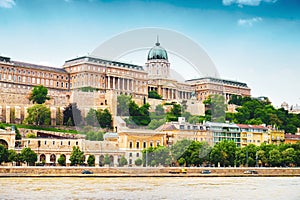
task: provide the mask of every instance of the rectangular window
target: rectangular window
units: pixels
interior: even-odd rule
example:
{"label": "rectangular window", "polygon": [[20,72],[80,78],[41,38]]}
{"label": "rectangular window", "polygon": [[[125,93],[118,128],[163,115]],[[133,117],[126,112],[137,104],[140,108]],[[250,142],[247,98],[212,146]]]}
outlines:
{"label": "rectangular window", "polygon": [[132,157],[132,153],[129,153],[129,157]]}
{"label": "rectangular window", "polygon": [[70,146],[70,141],[68,141],[68,145]]}
{"label": "rectangular window", "polygon": [[129,148],[132,148],[132,142],[129,143]]}
{"label": "rectangular window", "polygon": [[137,142],[136,143],[136,147],[138,150],[140,145],[139,144],[141,143]]}
{"label": "rectangular window", "polygon": [[136,157],[139,157],[139,153],[136,153]]}
{"label": "rectangular window", "polygon": [[55,141],[51,142],[54,144],[52,145],[55,145]]}
{"label": "rectangular window", "polygon": [[47,141],[44,141],[45,146],[47,143]]}
{"label": "rectangular window", "polygon": [[146,148],[146,142],[144,140],[143,144],[143,148]]}

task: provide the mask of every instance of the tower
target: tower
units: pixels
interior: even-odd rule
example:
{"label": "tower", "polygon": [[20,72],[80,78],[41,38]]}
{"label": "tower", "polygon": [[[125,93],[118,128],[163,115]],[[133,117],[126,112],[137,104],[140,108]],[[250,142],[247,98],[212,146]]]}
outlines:
{"label": "tower", "polygon": [[156,42],[154,47],[151,48],[148,54],[147,61],[145,65],[145,68],[148,73],[148,77],[151,78],[169,78],[170,76],[170,64],[168,61],[168,57],[167,52],[162,46],[161,47],[158,39],[157,37],[157,42]]}

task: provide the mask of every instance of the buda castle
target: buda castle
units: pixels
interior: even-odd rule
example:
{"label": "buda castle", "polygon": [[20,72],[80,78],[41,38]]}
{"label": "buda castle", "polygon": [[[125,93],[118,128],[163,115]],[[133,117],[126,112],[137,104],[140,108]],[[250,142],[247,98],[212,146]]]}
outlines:
{"label": "buda castle", "polygon": [[[212,94],[218,94],[223,95],[228,102],[231,95],[250,96],[250,89],[246,83],[221,79],[216,77],[201,77],[183,82],[171,78],[170,73],[171,64],[170,64],[167,51],[157,41],[154,47],[149,50],[147,59],[145,66],[141,66],[127,63],[104,59],[93,56],[84,56],[65,61],[62,67],[51,67],[17,61],[7,57],[0,56],[0,121],[8,123],[21,123],[26,117],[27,113],[26,109],[32,105],[28,98],[34,86],[42,85],[46,87],[51,98],[46,103],[51,109],[51,124],[55,126],[55,120],[58,108],[62,109],[70,103],[75,103],[86,112],[87,108],[109,108],[113,115],[116,115],[116,97],[121,94],[130,95],[139,105],[146,100],[152,107],[163,102],[186,102],[191,113],[200,115],[203,110],[201,107],[202,101]],[[148,98],[148,91],[155,91],[162,97],[161,101]]]}

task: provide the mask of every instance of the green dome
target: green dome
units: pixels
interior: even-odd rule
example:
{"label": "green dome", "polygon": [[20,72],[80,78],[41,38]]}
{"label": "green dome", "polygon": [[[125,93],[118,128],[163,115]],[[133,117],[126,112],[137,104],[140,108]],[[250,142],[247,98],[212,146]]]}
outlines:
{"label": "green dome", "polygon": [[157,59],[161,59],[168,60],[168,58],[167,51],[162,47],[161,47],[159,42],[157,42],[155,46],[152,48],[150,50],[148,54],[148,60]]}

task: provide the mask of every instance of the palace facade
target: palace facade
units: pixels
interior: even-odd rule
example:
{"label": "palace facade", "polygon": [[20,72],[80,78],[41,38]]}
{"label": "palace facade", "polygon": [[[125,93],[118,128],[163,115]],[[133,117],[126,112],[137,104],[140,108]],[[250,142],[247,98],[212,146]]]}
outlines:
{"label": "palace facade", "polygon": [[250,96],[250,89],[247,84],[234,81],[225,80],[211,77],[207,77],[181,82],[170,77],[170,71],[171,65],[168,59],[167,51],[157,42],[154,47],[150,49],[145,66],[136,65],[99,58],[92,56],[85,56],[65,61],[63,67],[51,67],[16,61],[8,57],[0,56],[0,121],[8,123],[20,123],[26,118],[27,112],[27,108],[32,105],[28,98],[33,87],[39,85],[47,87],[51,99],[45,103],[51,108],[52,115],[52,125],[55,125],[58,112],[61,112],[64,107],[70,103],[76,102],[84,114],[90,108],[108,108],[114,116],[116,113],[116,96],[122,94],[131,95],[138,104],[142,104],[145,98],[147,100],[149,91],[155,91],[163,98],[159,102],[148,100],[155,105],[164,101],[173,101],[181,103],[185,100],[189,112],[200,115],[204,113],[202,102],[209,94],[220,94],[225,96],[227,101],[232,94],[244,96]]}

